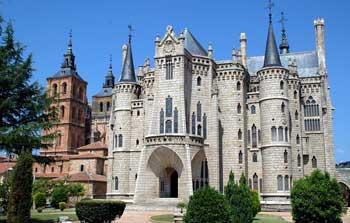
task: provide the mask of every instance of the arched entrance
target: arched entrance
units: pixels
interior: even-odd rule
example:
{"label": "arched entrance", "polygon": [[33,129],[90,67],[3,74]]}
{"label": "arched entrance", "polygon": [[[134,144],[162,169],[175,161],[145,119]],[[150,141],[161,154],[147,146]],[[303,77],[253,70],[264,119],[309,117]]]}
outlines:
{"label": "arched entrance", "polygon": [[170,177],[170,197],[177,198],[178,196],[178,175],[176,170],[174,170]]}
{"label": "arched entrance", "polygon": [[192,181],[193,191],[195,191],[201,188],[209,185],[209,177],[208,162],[205,155],[204,150],[201,150],[193,157],[192,162]]}
{"label": "arched entrance", "polygon": [[350,191],[349,187],[345,184],[341,182],[339,182],[339,184],[341,188],[344,199],[346,203],[346,206],[349,207],[350,205]]}

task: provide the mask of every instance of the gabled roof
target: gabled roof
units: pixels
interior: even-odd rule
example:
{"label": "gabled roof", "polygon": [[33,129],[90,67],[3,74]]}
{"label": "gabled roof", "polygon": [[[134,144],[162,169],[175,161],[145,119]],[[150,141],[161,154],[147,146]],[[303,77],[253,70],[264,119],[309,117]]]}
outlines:
{"label": "gabled roof", "polygon": [[109,147],[105,144],[99,141],[100,142],[96,142],[83,146],[78,148],[78,150],[107,150],[108,148]]}
{"label": "gabled roof", "polygon": [[185,40],[184,45],[185,47],[191,54],[196,55],[206,56],[208,55],[206,51],[196,39],[191,32],[187,29],[185,29],[183,33]]}

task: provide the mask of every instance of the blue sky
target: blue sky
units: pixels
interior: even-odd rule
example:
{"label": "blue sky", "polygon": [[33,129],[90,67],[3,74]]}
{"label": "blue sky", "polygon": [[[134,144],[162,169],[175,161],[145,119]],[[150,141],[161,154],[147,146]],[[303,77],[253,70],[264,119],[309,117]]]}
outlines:
{"label": "blue sky", "polygon": [[[127,0],[2,0],[0,6],[0,13],[5,19],[13,21],[16,37],[27,46],[27,52],[33,52],[35,72],[34,79],[45,85],[47,77],[59,70],[67,44],[68,30],[73,29],[73,46],[79,74],[88,82],[88,99],[101,88],[108,66],[110,53],[113,57],[113,67],[115,75],[119,76],[121,64],[121,45],[127,41],[128,23],[134,26],[133,50],[135,65],[142,65],[145,58],[154,56],[154,40],[157,33],[163,35],[167,25],[171,24],[178,34],[183,28],[189,28],[206,49],[209,42],[213,43],[215,59],[230,59],[232,47],[239,47],[239,32],[246,32],[248,40],[248,56],[262,55],[264,51],[267,31],[267,0],[246,0],[242,1],[232,0],[205,1],[201,0],[178,0],[174,1],[164,0]],[[350,2],[346,0],[276,0],[274,11],[274,26],[278,41],[280,28],[279,20],[280,10],[284,11],[288,20],[286,25],[291,51],[305,51],[314,50],[315,46],[313,20],[318,17],[324,17],[326,24],[326,37],[327,61],[334,106],[336,110],[334,116],[335,152],[337,162],[350,160],[350,133],[348,128],[350,125],[349,100],[347,81],[349,64],[348,57],[350,50],[348,38],[350,34],[350,20],[347,14],[350,10]]]}

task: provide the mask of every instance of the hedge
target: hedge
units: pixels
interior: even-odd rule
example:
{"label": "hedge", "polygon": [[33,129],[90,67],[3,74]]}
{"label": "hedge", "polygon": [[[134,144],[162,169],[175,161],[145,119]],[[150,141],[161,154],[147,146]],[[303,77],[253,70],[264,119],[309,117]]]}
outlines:
{"label": "hedge", "polygon": [[126,206],[125,202],[120,201],[102,200],[83,200],[85,201],[81,201],[76,204],[76,213],[78,217],[81,222],[92,223],[101,222],[110,223],[115,220],[116,217],[121,217],[124,211]]}

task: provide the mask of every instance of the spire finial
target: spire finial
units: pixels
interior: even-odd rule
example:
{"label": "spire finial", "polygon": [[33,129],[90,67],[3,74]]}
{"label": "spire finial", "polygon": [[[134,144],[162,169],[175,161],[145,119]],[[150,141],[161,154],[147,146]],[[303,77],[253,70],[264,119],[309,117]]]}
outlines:
{"label": "spire finial", "polygon": [[281,20],[280,18],[279,23],[281,23],[282,27],[282,32],[285,32],[285,22],[289,21],[285,18],[284,13],[282,10],[281,15]]}
{"label": "spire finial", "polygon": [[131,43],[132,35],[132,33],[134,30],[132,26],[133,25],[128,25],[129,32],[128,36],[128,40],[129,44]]}
{"label": "spire finial", "polygon": [[284,14],[283,10],[281,13],[281,20],[280,18],[279,23],[281,23],[282,27],[282,40],[280,46],[280,53],[282,54],[289,53],[289,47],[286,31],[285,26],[285,22],[288,21],[285,17]]}
{"label": "spire finial", "polygon": [[72,49],[72,29],[70,29],[69,35],[68,48],[71,49]]}
{"label": "spire finial", "polygon": [[269,0],[269,2],[267,8],[268,10],[269,8],[269,22],[272,23],[272,10],[274,6],[274,4],[272,0]]}
{"label": "spire finial", "polygon": [[112,67],[112,54],[110,54],[110,61],[109,68],[111,71]]}

